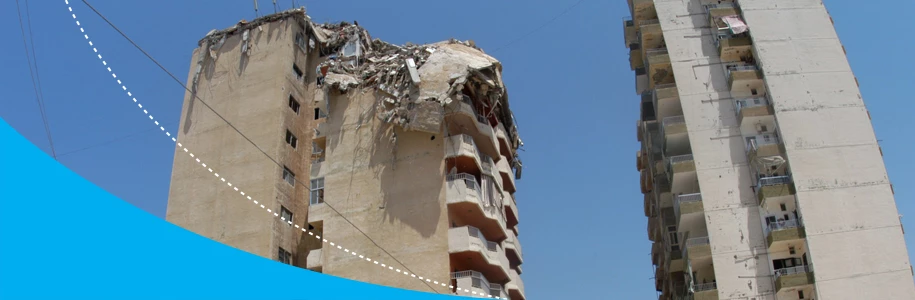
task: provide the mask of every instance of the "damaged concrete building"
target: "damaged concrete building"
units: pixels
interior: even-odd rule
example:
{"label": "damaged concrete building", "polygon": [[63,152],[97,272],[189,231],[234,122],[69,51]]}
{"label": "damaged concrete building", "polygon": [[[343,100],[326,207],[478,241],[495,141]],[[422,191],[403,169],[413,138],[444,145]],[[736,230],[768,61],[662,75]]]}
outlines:
{"label": "damaged concrete building", "polygon": [[[471,42],[452,40],[426,45],[394,45],[371,37],[364,28],[350,23],[320,24],[311,21],[303,9],[294,9],[262,17],[208,33],[194,50],[177,140],[209,164],[205,167],[186,155],[175,155],[166,218],[172,223],[244,251],[314,271],[371,283],[429,292],[521,300],[525,298],[521,274],[522,255],[518,235],[518,211],[515,193],[522,166],[516,150],[522,145],[501,77],[502,65]],[[229,187],[206,169],[215,169],[234,185]]]}
{"label": "damaged concrete building", "polygon": [[681,1],[627,0],[632,18],[622,23],[642,112],[636,126],[641,149],[636,153],[648,233],[658,299],[761,299],[915,299],[912,271],[893,192],[871,122],[856,81],[822,0],[779,1],[775,0],[699,0]]}

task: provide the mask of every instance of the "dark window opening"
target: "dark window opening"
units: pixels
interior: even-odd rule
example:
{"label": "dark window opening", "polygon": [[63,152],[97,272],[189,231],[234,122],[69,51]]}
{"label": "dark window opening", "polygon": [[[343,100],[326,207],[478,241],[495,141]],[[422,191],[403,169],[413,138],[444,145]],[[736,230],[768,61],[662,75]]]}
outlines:
{"label": "dark window opening", "polygon": [[295,186],[295,176],[293,172],[292,174],[292,171],[285,167],[284,168],[283,173],[283,177],[284,181],[285,181],[291,185]]}
{"label": "dark window opening", "polygon": [[286,135],[286,141],[293,149],[297,148],[297,139],[293,134],[291,131],[287,130]]}
{"label": "dark window opening", "polygon": [[293,64],[293,70],[295,74],[297,79],[300,80],[303,78],[303,72],[299,68],[297,65]]}
{"label": "dark window opening", "polygon": [[286,264],[292,264],[292,254],[281,247],[279,248],[278,249],[278,261],[279,261]]}
{"label": "dark window opening", "polygon": [[299,113],[300,105],[298,101],[291,95],[289,97],[289,102],[288,106],[298,115]]}
{"label": "dark window opening", "polygon": [[283,206],[281,206],[281,219],[288,223],[287,224],[287,225],[292,226],[293,222],[293,213],[289,210]]}

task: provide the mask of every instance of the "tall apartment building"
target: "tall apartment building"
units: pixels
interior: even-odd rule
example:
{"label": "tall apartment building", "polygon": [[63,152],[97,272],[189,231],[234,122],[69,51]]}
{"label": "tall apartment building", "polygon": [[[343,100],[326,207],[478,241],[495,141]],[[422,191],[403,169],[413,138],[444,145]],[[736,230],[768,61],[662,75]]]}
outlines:
{"label": "tall apartment building", "polygon": [[[194,51],[180,124],[179,142],[204,162],[196,161],[179,148],[175,158],[166,218],[173,223],[210,238],[257,255],[315,271],[361,281],[414,290],[489,296],[518,300],[525,299],[521,273],[522,254],[518,236],[518,211],[514,194],[521,167],[516,151],[521,144],[501,78],[501,64],[469,42],[447,41],[434,44],[397,46],[373,38],[358,24],[314,24],[301,8],[240,22],[229,29],[211,31]],[[365,256],[416,276],[400,274],[365,260]],[[219,181],[224,176],[240,191]]]}
{"label": "tall apartment building", "polygon": [[663,1],[628,0],[632,19],[623,21],[625,41],[630,50],[630,64],[636,75],[636,93],[641,95],[641,114],[637,126],[641,149],[637,154],[649,237],[659,299],[915,299],[915,283],[891,186],[865,105],[826,8],[820,0]]}

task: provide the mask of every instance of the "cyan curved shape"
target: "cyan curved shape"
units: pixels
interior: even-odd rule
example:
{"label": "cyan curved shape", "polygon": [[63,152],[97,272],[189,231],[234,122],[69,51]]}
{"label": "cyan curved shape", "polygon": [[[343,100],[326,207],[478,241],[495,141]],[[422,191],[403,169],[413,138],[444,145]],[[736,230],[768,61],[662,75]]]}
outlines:
{"label": "cyan curved shape", "polygon": [[[313,272],[272,261],[219,243],[179,227],[145,212],[112,195],[56,162],[0,119],[0,243],[0,299],[349,299],[448,300],[471,298],[412,291],[365,283]],[[125,176],[130,176],[131,170],[125,170]],[[366,263],[365,268],[378,267]]]}

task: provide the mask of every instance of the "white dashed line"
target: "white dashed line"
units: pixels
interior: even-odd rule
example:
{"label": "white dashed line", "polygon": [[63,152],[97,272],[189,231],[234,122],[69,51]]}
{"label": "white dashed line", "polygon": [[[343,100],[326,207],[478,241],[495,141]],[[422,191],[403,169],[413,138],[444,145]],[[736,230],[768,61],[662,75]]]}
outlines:
{"label": "white dashed line", "polygon": [[[137,103],[138,108],[142,110],[144,114],[148,115],[148,118],[153,121],[155,125],[159,126],[160,130],[162,131],[185,152],[198,163],[209,172],[214,173],[215,177],[218,177],[220,181],[227,183],[227,186],[232,188],[242,196],[251,201],[257,206],[259,203],[250,196],[246,196],[246,193],[233,184],[225,178],[214,172],[212,168],[208,167],[206,163],[201,162],[201,159],[197,157],[173,137],[170,132],[165,129],[146,109],[143,109],[143,105],[138,101],[123,83],[105,60],[103,60],[103,56],[99,53],[98,47],[89,38],[81,24],[77,19],[77,18],[74,12],[71,17],[75,20],[75,23],[92,49],[93,53],[98,53],[97,56],[103,65],[117,83],[131,100],[135,103]],[[359,255],[359,259],[364,259],[368,262],[372,262],[376,265],[379,265],[383,268],[387,267],[390,270],[395,270],[395,268],[370,258]],[[420,276],[398,269],[396,269],[396,273],[403,273],[403,274],[422,281],[430,282],[430,280]],[[327,239],[323,239],[319,236],[314,234],[305,228],[301,228],[302,231],[307,233],[322,242],[328,243]],[[356,252],[345,249],[341,246],[330,242],[330,245],[342,250],[355,256]],[[483,295],[488,298],[500,298],[493,295],[486,295],[483,293],[472,292],[464,288],[463,291],[476,295]],[[279,217],[279,214],[273,213],[271,209],[262,204],[259,204],[260,208],[265,209],[268,213],[272,213],[275,217]],[[434,281],[435,284],[454,289],[454,286],[448,285],[442,282]],[[69,6],[69,0],[65,0],[68,9],[71,13],[73,11],[72,6]],[[283,221],[287,221],[281,217],[279,219]],[[294,227],[300,228],[299,224]],[[509,300],[506,298],[502,298],[500,299]],[[285,222],[291,224],[293,222]]]}

